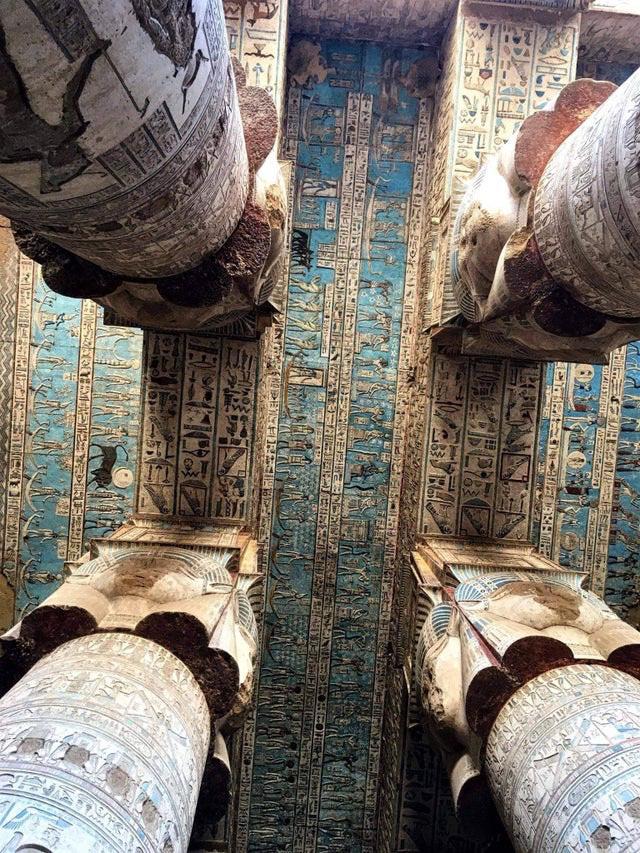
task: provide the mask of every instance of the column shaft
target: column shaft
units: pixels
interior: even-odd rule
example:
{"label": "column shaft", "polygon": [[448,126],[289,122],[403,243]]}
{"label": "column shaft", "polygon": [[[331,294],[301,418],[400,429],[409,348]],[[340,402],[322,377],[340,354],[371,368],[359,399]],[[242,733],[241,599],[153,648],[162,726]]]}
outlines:
{"label": "column shaft", "polygon": [[525,853],[590,850],[640,850],[640,683],[629,675],[601,665],[576,664],[546,672],[522,686],[502,708],[489,735],[486,752],[486,772],[495,802],[516,850]]}
{"label": "column shaft", "polygon": [[171,653],[145,638],[106,632],[69,641],[36,664],[0,702],[0,849],[6,853],[31,848],[61,853],[184,853],[187,848],[209,742],[210,722],[205,698],[188,668]]}
{"label": "column shaft", "polygon": [[47,239],[111,272],[140,278],[173,275],[197,266],[204,256],[218,249],[236,228],[246,202],[249,184],[247,155],[220,0],[157,4],[141,0],[69,0],[53,4],[8,1],[0,11],[0,210],[16,224],[22,223]]}
{"label": "column shaft", "polygon": [[638,133],[640,106],[640,72],[636,72],[565,140],[547,164],[536,193],[534,225],[539,248],[546,267],[554,278],[569,290],[574,298],[594,309],[626,319],[640,316],[640,137]]}

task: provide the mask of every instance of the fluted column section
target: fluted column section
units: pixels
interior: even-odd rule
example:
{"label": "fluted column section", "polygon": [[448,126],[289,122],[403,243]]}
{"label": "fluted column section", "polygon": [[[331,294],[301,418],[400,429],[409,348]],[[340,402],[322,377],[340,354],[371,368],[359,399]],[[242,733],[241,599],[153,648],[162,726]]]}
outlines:
{"label": "fluted column section", "polygon": [[604,666],[577,664],[546,672],[526,683],[506,703],[496,718],[487,742],[485,770],[494,800],[517,853],[590,850],[640,850],[640,683],[629,675]]}
{"label": "fluted column section", "polygon": [[119,633],[102,633],[69,641],[36,664],[0,702],[0,851],[31,849],[61,853],[183,853],[187,848],[209,743],[210,721],[204,695],[187,667],[171,653],[150,640]]}

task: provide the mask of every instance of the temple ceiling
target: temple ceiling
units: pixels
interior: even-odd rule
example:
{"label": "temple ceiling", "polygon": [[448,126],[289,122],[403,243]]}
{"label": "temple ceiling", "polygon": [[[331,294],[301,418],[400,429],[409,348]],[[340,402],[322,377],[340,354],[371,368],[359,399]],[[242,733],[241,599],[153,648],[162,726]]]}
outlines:
{"label": "temple ceiling", "polygon": [[399,44],[432,44],[438,40],[455,6],[452,0],[386,0],[378,5],[366,0],[354,0],[350,3],[343,0],[297,0],[290,6],[290,27],[293,32],[329,37],[354,38],[370,40],[391,40]]}
{"label": "temple ceiling", "polygon": [[[379,4],[364,0],[294,0],[289,8],[290,28],[293,33],[390,42],[399,45],[438,44],[456,6],[454,0],[384,0]],[[636,0],[526,0],[468,0],[468,6],[524,6],[557,13],[583,11],[584,15],[581,37],[581,52],[586,60],[601,59],[606,55],[606,61],[629,62],[640,61],[640,48],[633,34],[640,8]]]}

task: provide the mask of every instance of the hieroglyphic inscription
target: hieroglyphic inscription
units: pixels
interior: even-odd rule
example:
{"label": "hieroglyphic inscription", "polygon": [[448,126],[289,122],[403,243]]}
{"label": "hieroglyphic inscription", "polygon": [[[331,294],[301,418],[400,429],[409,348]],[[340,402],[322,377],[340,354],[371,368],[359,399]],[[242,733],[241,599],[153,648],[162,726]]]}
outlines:
{"label": "hieroglyphic inscription", "polygon": [[158,333],[146,333],[144,345],[142,415],[142,431],[138,481],[137,512],[143,514],[173,515],[176,509],[177,467],[179,422],[182,399],[182,368],[184,364],[184,336]]}
{"label": "hieroglyphic inscription", "polygon": [[632,676],[597,665],[573,665],[544,673],[520,688],[501,710],[489,736],[486,752],[486,771],[496,803],[516,849],[522,851],[599,849],[602,839],[610,840],[621,849],[632,849],[638,844],[638,824],[634,808],[640,800],[638,737],[640,733],[640,685]]}
{"label": "hieroglyphic inscription", "polygon": [[[376,788],[382,724],[382,701],[392,585],[391,566],[381,591],[386,554],[393,550],[397,509],[388,496],[400,473],[393,430],[402,429],[403,413],[395,414],[403,297],[406,285],[410,307],[417,256],[407,257],[407,247],[418,243],[424,175],[416,174],[414,162],[425,165],[429,107],[405,92],[393,72],[395,59],[404,79],[420,54],[342,43],[320,45],[323,63],[330,71],[325,81],[311,81],[311,92],[290,86],[284,150],[297,161],[284,350],[285,358],[275,474],[274,509],[258,702],[248,849],[269,851],[274,833],[293,849],[325,849],[336,842],[356,852],[376,844]],[[277,771],[283,755],[289,756],[290,775]],[[412,313],[407,314],[403,340],[412,335]],[[366,88],[362,90],[362,68],[368,68]],[[411,373],[403,354],[406,382]],[[376,673],[375,685],[367,673]]]}
{"label": "hieroglyphic inscription", "polygon": [[238,521],[248,518],[257,369],[257,342],[147,332],[145,339],[145,358],[143,372],[143,429],[137,511],[145,515]]}
{"label": "hieroglyphic inscription", "polygon": [[0,843],[6,851],[21,843],[25,849],[92,850],[101,853],[151,853],[162,849],[185,853],[208,748],[210,720],[204,696],[187,666],[165,649],[143,638],[108,633],[71,640],[43,659],[0,701],[0,773],[4,806],[0,829]]}
{"label": "hieroglyphic inscription", "polygon": [[69,504],[69,528],[66,558],[70,560],[78,560],[83,552],[87,484],[91,437],[92,396],[94,362],[94,354],[98,312],[98,307],[93,301],[84,300],[82,304],[80,323],[80,332],[74,436],[74,442],[72,458],[71,489]]}
{"label": "hieroglyphic inscription", "polygon": [[427,533],[479,536],[513,539],[528,538],[535,477],[534,454],[538,422],[538,405],[541,392],[542,374],[540,365],[524,362],[454,356],[441,349],[433,358],[431,411],[427,427],[422,507],[423,511],[422,532]]}
{"label": "hieroglyphic inscription", "polygon": [[[19,130],[6,129],[0,168],[0,207],[7,216],[25,223],[67,249],[117,273],[139,276],[169,275],[192,268],[230,236],[242,214],[248,191],[248,165],[236,91],[229,64],[221,0],[190,0],[190,14],[179,28],[181,37],[190,29],[194,36],[180,49],[181,59],[176,65],[170,56],[179,41],[177,30],[171,40],[153,16],[127,14],[127,26],[122,26],[123,10],[110,4],[82,4],[68,0],[49,9],[35,2],[36,18],[27,7],[0,12],[1,53],[26,54],[27,47],[16,38],[16,31],[29,31],[33,48],[41,59],[33,65],[27,83],[20,76],[21,65],[4,58],[5,82],[18,118]],[[41,117],[30,105],[34,96],[44,98],[49,107]],[[68,80],[57,105],[54,96],[56,80]],[[146,31],[149,26],[166,47],[159,51]],[[79,66],[71,76],[69,68],[75,60]],[[94,94],[82,98],[86,88]],[[29,87],[31,98],[22,94]]]}
{"label": "hieroglyphic inscription", "polygon": [[32,306],[36,272],[34,261],[20,254],[18,270],[15,347],[13,366],[13,394],[7,468],[7,486],[5,500],[5,527],[3,533],[3,552],[2,571],[12,584],[17,584],[18,579],[19,551],[24,473],[26,428],[28,415],[28,398],[30,371],[30,349]]}
{"label": "hieroglyphic inscription", "polygon": [[[544,109],[574,75],[577,52],[578,18],[570,17],[555,24],[530,22],[518,23],[488,13],[482,17],[467,15],[453,21],[447,44],[438,117],[435,134],[436,154],[441,158],[434,172],[434,199],[431,216],[439,216],[443,204],[450,198],[449,216],[452,223],[467,184],[487,157],[506,142],[529,114]],[[436,280],[430,283],[432,298],[432,322],[443,321],[458,312],[457,302],[451,288],[448,262],[435,267]],[[448,258],[448,246],[445,242],[439,249]]]}
{"label": "hieroglyphic inscription", "polygon": [[[392,614],[399,549],[399,514],[408,419],[413,413],[410,406],[410,387],[413,380],[411,360],[416,343],[417,321],[417,293],[419,280],[421,251],[420,240],[425,218],[427,170],[431,112],[429,101],[425,99],[420,102],[415,136],[413,181],[408,216],[405,280],[393,433],[391,449],[388,500],[389,505],[384,536],[384,560],[381,580],[377,646],[380,650],[388,645],[392,628]],[[372,735],[370,743],[365,794],[365,819],[363,840],[365,845],[382,845],[383,833],[392,833],[387,823],[391,820],[395,795],[395,782],[388,768],[397,766],[397,758],[401,745],[399,739],[392,737],[386,739],[393,755],[382,755],[386,743],[383,737],[385,704],[392,689],[387,655],[376,654],[372,704]],[[380,788],[385,783],[389,789],[382,797]],[[380,812],[376,813],[376,804],[380,804]]]}
{"label": "hieroglyphic inscription", "polygon": [[257,378],[257,344],[253,342],[244,342],[225,339],[222,346],[217,408],[218,412],[213,468],[214,478],[211,513],[214,518],[236,521],[247,518],[249,513],[250,481],[252,470],[255,401]]}

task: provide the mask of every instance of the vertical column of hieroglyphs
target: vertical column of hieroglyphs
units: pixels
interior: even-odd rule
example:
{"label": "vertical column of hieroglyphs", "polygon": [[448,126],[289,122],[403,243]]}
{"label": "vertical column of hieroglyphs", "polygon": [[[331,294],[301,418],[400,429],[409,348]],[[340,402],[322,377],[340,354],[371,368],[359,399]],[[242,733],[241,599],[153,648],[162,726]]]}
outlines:
{"label": "vertical column of hieroglyphs", "polygon": [[139,461],[136,512],[143,515],[171,516],[176,514],[179,431],[183,384],[183,370],[189,370],[184,361],[185,336],[166,333],[146,332],[144,341],[142,415]]}
{"label": "vertical column of hieroglyphs", "polygon": [[[255,364],[260,376],[256,393],[254,439],[255,452],[248,457],[253,470],[243,486],[253,494],[245,494],[246,516],[260,545],[258,558],[260,570],[267,573],[269,559],[269,548],[275,491],[276,452],[284,349],[283,315],[286,311],[287,288],[278,286],[275,295],[283,314],[273,316],[272,324],[263,334],[254,355]],[[284,0],[259,0],[250,4],[225,0],[224,7],[230,51],[244,67],[248,84],[265,88],[274,98],[280,116],[284,111],[285,71],[288,3]],[[246,718],[240,741],[236,743],[240,776],[233,820],[234,849],[241,853],[247,849],[249,826],[249,806],[252,792],[253,758],[256,722],[254,712]],[[288,215],[290,220],[293,207],[293,181],[289,181]],[[286,251],[282,280],[287,281],[290,254]],[[282,155],[291,161],[296,159],[285,150]],[[221,510],[228,504],[221,494]],[[221,455],[228,455],[228,450],[221,446]],[[256,672],[256,690],[260,673]],[[290,221],[286,233],[291,234]]]}
{"label": "vertical column of hieroglyphs", "polygon": [[343,494],[344,470],[351,391],[351,370],[353,364],[358,290],[372,106],[371,98],[363,94],[350,93],[347,100],[343,174],[339,205],[330,337],[326,383],[327,391],[320,471],[320,489],[313,569],[313,583],[309,628],[304,707],[301,738],[304,749],[300,752],[294,843],[296,853],[315,848],[317,838],[327,704],[329,699],[330,662]]}
{"label": "vertical column of hieroglyphs", "polygon": [[430,374],[431,380],[426,425],[425,448],[426,456],[422,474],[423,530],[431,532],[436,531],[445,534],[454,534],[457,530],[457,514],[459,503],[460,479],[459,473],[462,462],[463,445],[462,440],[463,426],[465,422],[468,391],[468,377],[471,365],[469,360],[444,353],[438,353],[433,356]]}
{"label": "vertical column of hieroglyphs", "polygon": [[[587,528],[584,569],[590,574],[589,586],[599,597],[604,597],[607,574],[607,565],[616,473],[616,458],[620,433],[625,376],[626,346],[613,351],[609,357],[609,364],[603,368],[603,385],[600,398],[593,457],[592,480],[593,488],[598,490],[599,497],[594,506],[590,501]],[[581,457],[576,460],[576,468],[582,460]]]}
{"label": "vertical column of hieroglyphs", "polygon": [[537,363],[510,360],[505,362],[505,381],[500,420],[500,436],[497,450],[500,468],[498,473],[497,492],[495,496],[491,535],[496,538],[526,537],[530,528],[535,496],[536,459],[535,452],[541,401],[541,390],[545,366]]}
{"label": "vertical column of hieroglyphs", "polygon": [[[305,52],[312,74],[297,73],[289,91],[286,151],[297,160],[292,226],[292,245],[284,342],[285,358],[275,474],[276,484],[254,754],[249,850],[270,851],[274,839],[299,851],[338,843],[351,850],[366,849],[373,832],[377,763],[380,750],[381,687],[388,626],[381,621],[389,610],[383,583],[385,553],[392,547],[385,534],[395,529],[397,508],[390,500],[399,353],[393,342],[401,338],[409,227],[415,229],[419,214],[411,203],[417,149],[420,99],[408,89],[421,53],[344,42],[318,44],[305,40],[296,49]],[[421,145],[428,130],[423,112]]]}
{"label": "vertical column of hieroglyphs", "polygon": [[[385,832],[390,836],[391,828],[387,826],[393,816],[391,808],[395,795],[396,779],[387,771],[398,766],[398,754],[401,748],[400,738],[383,738],[384,718],[393,712],[388,692],[389,680],[389,657],[387,651],[391,637],[394,598],[398,580],[397,561],[399,542],[400,502],[409,419],[413,414],[410,391],[415,376],[412,363],[418,328],[418,289],[421,255],[421,239],[425,224],[427,184],[432,101],[425,97],[420,100],[412,141],[413,182],[407,207],[405,228],[406,242],[405,278],[402,299],[402,313],[393,434],[391,445],[388,498],[380,592],[372,704],[372,722],[366,778],[363,840],[365,847],[375,848],[376,843],[383,849]],[[384,804],[378,813],[376,827],[376,811],[379,803]],[[383,791],[383,786],[394,790]]]}
{"label": "vertical column of hieroglyphs", "polygon": [[258,347],[256,342],[225,339],[222,343],[220,381],[218,387],[218,413],[213,466],[215,476],[212,486],[211,517],[242,523],[248,519],[250,492],[250,482],[254,453],[258,451],[253,442],[254,436],[255,395]]}
{"label": "vertical column of hieroglyphs", "polygon": [[[0,483],[6,486],[7,479],[9,439],[10,435],[13,371],[13,358],[15,345],[16,319],[16,302],[19,262],[19,252],[12,239],[8,222],[0,220],[0,356],[2,360],[2,366],[0,370],[0,456]],[[6,628],[11,623],[13,606],[14,593],[9,586],[7,579],[0,574],[0,626]],[[0,531],[4,534],[6,502],[3,498],[0,502]]]}
{"label": "vertical column of hieroglyphs", "polygon": [[185,335],[185,366],[183,381],[180,433],[177,455],[177,504],[176,513],[181,516],[201,518],[209,517],[211,504],[211,484],[215,467],[215,449],[216,421],[218,409],[218,387],[220,379],[220,340],[194,335]]}
{"label": "vertical column of hieroglyphs", "polygon": [[140,421],[140,406],[142,343],[143,333],[139,329],[115,326],[105,326],[99,309],[94,351],[93,379],[91,390],[92,405],[91,414],[91,441],[87,463],[87,487],[84,528],[86,538],[104,536],[117,529],[132,513],[135,494],[135,472],[137,468],[137,449]]}
{"label": "vertical column of hieroglyphs", "polygon": [[[464,358],[453,357],[453,352],[435,341],[434,346],[434,394],[427,424],[421,529],[426,533],[457,533],[523,539],[529,535],[534,476],[533,455],[538,419],[541,379],[540,366],[500,359],[484,359],[474,367],[469,364],[464,370],[473,372],[473,392],[468,395],[459,382]],[[494,10],[489,16],[457,16],[457,36],[451,36],[447,48],[455,53],[455,61],[445,59],[445,66],[454,76],[452,106],[453,121],[445,116],[442,133],[450,132],[450,159],[445,181],[446,216],[451,224],[468,179],[472,177],[487,156],[505,143],[528,114],[544,108],[573,76],[575,65],[578,18],[536,21],[511,22]],[[431,297],[431,323],[446,319],[453,311],[445,263],[436,259],[432,266]],[[438,251],[446,253],[448,244],[442,239]]]}
{"label": "vertical column of hieroglyphs", "polygon": [[69,526],[66,553],[66,560],[78,560],[83,552],[87,484],[91,437],[92,395],[93,385],[95,345],[98,317],[98,306],[92,300],[83,300],[80,318],[80,333],[77,375],[77,391],[72,459],[71,488],[69,503]]}
{"label": "vertical column of hieroglyphs", "polygon": [[17,294],[15,324],[15,346],[13,354],[13,394],[8,446],[3,539],[2,572],[15,590],[19,581],[21,535],[23,531],[22,522],[22,503],[24,480],[25,449],[30,375],[30,347],[32,308],[36,271],[34,262],[20,253],[18,267]]}
{"label": "vertical column of hieroglyphs", "polygon": [[564,409],[565,385],[568,367],[567,363],[562,362],[554,364],[552,384],[547,390],[547,400],[545,406],[548,411],[549,427],[546,445],[546,451],[541,500],[539,548],[542,554],[556,560],[559,544],[557,533],[561,519],[557,512],[557,495],[559,488],[559,476],[561,461],[564,454],[564,442],[565,436],[562,430],[561,414]]}

